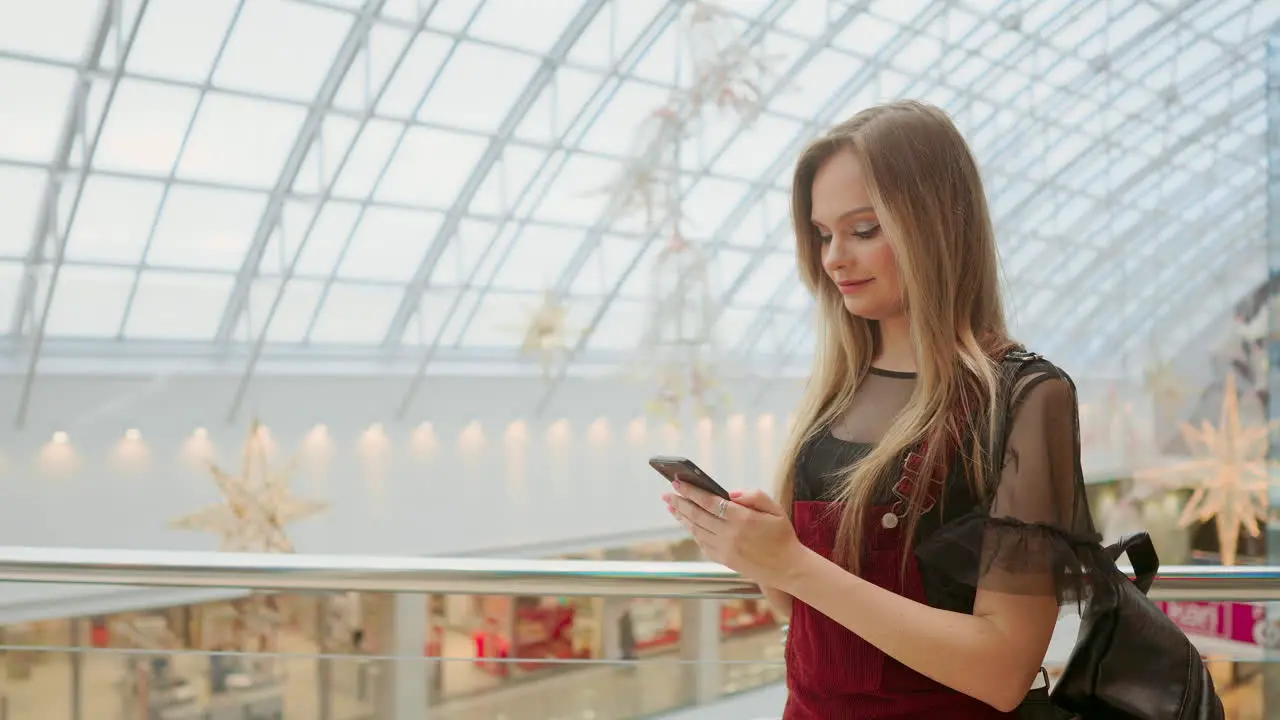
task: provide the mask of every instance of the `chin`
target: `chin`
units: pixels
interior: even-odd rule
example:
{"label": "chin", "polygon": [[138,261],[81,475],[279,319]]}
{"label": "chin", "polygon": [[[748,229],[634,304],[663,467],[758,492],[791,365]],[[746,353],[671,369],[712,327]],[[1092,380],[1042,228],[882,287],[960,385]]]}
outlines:
{"label": "chin", "polygon": [[869,302],[865,299],[853,297],[844,297],[843,302],[846,311],[852,315],[868,320],[879,320],[891,317],[897,314],[885,303]]}

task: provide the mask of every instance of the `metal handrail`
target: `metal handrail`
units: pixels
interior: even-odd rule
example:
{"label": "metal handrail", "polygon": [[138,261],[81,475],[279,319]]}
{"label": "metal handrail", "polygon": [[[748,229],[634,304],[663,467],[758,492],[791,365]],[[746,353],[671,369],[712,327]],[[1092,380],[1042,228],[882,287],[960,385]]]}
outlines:
{"label": "metal handrail", "polygon": [[[140,586],[197,587],[281,591],[349,591],[463,594],[717,598],[758,597],[756,586],[722,565],[703,562],[644,562],[340,555],[276,554],[29,547],[0,547],[0,582],[25,582]],[[1161,571],[1149,596],[1155,600],[1254,602],[1280,600],[1280,566],[1170,566]]]}

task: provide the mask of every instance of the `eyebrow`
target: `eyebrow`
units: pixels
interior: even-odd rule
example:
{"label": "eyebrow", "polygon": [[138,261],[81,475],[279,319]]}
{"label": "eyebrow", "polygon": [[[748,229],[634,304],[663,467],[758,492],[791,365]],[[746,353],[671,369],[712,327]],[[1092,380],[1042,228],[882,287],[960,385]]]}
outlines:
{"label": "eyebrow", "polygon": [[[869,212],[874,212],[874,208],[871,206],[861,206],[849,210],[841,214],[837,219],[837,223],[841,222],[852,216],[863,214]],[[817,223],[819,221],[811,219],[811,222]]]}

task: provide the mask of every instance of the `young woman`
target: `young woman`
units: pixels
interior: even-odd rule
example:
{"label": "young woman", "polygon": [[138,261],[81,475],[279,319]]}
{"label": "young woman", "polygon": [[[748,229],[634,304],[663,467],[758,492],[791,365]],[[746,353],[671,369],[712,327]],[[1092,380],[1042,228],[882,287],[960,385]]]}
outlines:
{"label": "young woman", "polygon": [[1061,604],[1087,592],[1098,538],[1089,515],[1080,470],[1075,388],[1061,369],[1020,349],[1007,332],[1000,294],[995,239],[976,162],[946,113],[920,102],[897,102],[865,110],[808,146],[797,163],[792,200],[799,272],[815,297],[820,328],[815,361],[783,460],[775,500],[760,492],[739,493],[730,503],[681,482],[663,499],[708,555],[760,584],[774,609],[789,619],[786,720],[909,719],[987,720],[1012,714],[1036,682]]}

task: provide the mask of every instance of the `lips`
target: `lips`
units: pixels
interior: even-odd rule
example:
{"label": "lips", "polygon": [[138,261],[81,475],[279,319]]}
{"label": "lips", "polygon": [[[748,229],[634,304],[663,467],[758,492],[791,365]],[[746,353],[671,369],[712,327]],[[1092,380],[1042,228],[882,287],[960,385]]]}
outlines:
{"label": "lips", "polygon": [[863,289],[873,282],[875,278],[860,280],[849,280],[836,282],[841,294],[851,294],[856,293]]}

